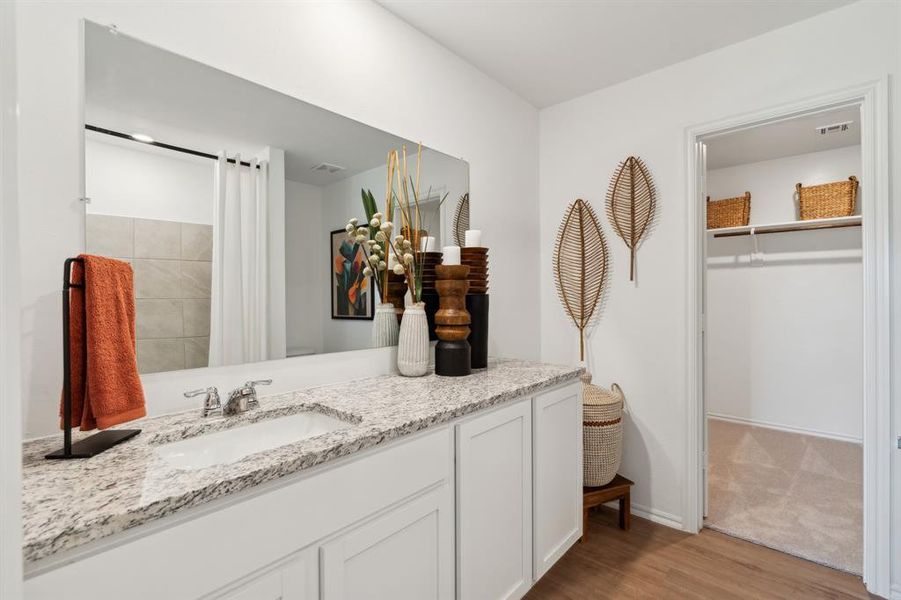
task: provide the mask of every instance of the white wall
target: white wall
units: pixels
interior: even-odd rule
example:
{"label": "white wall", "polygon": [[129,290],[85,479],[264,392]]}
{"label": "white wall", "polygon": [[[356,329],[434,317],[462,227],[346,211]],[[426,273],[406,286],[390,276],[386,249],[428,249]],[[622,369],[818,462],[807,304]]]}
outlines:
{"label": "white wall", "polygon": [[[457,159],[431,150],[424,150],[422,158],[422,177],[420,193],[425,198],[431,186],[431,197],[448,195],[440,209],[440,223],[427,222],[423,228],[430,229],[430,234],[436,237],[439,251],[442,246],[454,245],[453,234],[453,217],[455,208],[460,197],[469,190],[468,168]],[[483,244],[492,245],[491,231],[483,231]],[[480,226],[477,221],[471,220],[471,227],[477,230]],[[473,199],[473,203],[480,201]]]}
{"label": "white wall", "polygon": [[214,161],[126,141],[109,141],[101,134],[86,132],[85,150],[86,194],[92,200],[87,206],[87,213],[212,225],[214,192]]}
{"label": "white wall", "polygon": [[289,355],[292,349],[309,348],[318,353],[323,352],[323,321],[328,318],[327,306],[323,304],[323,292],[324,284],[322,265],[327,248],[323,246],[325,239],[322,235],[322,188],[308,184],[286,180],[285,222],[285,242],[287,347]]}
{"label": "white wall", "polygon": [[[330,231],[344,229],[350,218],[355,217],[364,222],[366,217],[362,204],[361,193],[362,188],[371,190],[379,206],[383,208],[386,189],[386,166],[380,166],[345,178],[322,188],[322,206],[320,235],[323,258],[320,262],[321,266],[321,280],[329,283],[320,289],[322,304],[325,309],[322,326],[323,330],[323,352],[337,352],[370,347],[372,322],[368,320],[340,320],[331,318],[331,282],[333,277],[330,259]],[[375,302],[380,302],[375,289],[371,292],[376,293]]]}
{"label": "white wall", "polygon": [[[578,338],[565,317],[554,292],[551,261],[555,233],[566,204],[581,196],[602,213],[608,178],[620,160],[633,153],[646,159],[659,191],[658,223],[637,253],[637,283],[628,282],[628,251],[603,219],[612,254],[612,268],[607,305],[589,343],[589,364],[597,381],[622,383],[631,410],[626,420],[623,473],[636,481],[632,503],[673,525],[682,521],[686,412],[686,197],[686,127],[794,101],[892,74],[893,110],[898,115],[899,40],[901,29],[901,4],[863,1],[540,111],[540,127],[541,307],[542,359],[555,362],[578,361]],[[896,581],[901,582],[901,519],[896,517]],[[901,452],[895,451],[895,473],[901,473]],[[893,159],[895,178],[899,172],[897,150]]]}
{"label": "white wall", "polygon": [[[80,18],[117,25],[120,31],[392,133],[466,159],[471,164],[472,216],[492,240],[492,305],[517,307],[516,319],[493,310],[490,346],[491,354],[527,358],[538,358],[539,281],[521,276],[520,264],[539,262],[538,245],[521,243],[538,237],[537,170],[538,125],[536,108],[372,2],[320,3],[260,3],[244,2],[168,3],[163,11],[155,2],[110,3],[106,2],[20,3],[17,19],[18,80],[20,107],[19,163],[22,232],[23,400],[27,434],[52,430],[61,380],[59,294],[60,269],[64,258],[83,250],[82,163],[82,86]],[[194,385],[198,378],[219,385],[218,373],[200,371],[143,379],[150,413],[161,407],[193,406],[171,392]],[[295,368],[278,369],[296,387],[319,378],[300,357]],[[259,365],[234,372],[244,379],[265,374]]]}
{"label": "white wall", "polygon": [[[752,267],[748,257],[753,248],[749,237],[715,238],[708,233],[706,398],[708,414],[855,441],[862,437],[862,277],[861,228],[838,229],[763,235],[757,239],[765,263]],[[793,195],[796,181],[809,185],[861,176],[860,145],[708,171],[708,191],[712,198],[734,197],[751,190],[751,224],[760,224],[796,220],[797,210]]]}
{"label": "white wall", "polygon": [[4,290],[0,297],[0,479],[3,483],[0,487],[0,598],[20,598],[22,593],[21,456],[22,407],[19,400],[21,380],[19,346],[19,250],[17,172],[16,34],[15,19],[16,7],[10,3],[0,3],[0,290]]}

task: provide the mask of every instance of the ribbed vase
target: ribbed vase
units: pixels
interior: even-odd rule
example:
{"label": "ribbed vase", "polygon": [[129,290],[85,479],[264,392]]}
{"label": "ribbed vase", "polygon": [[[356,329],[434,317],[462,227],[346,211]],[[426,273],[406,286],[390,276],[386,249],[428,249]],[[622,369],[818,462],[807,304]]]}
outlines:
{"label": "ribbed vase", "polygon": [[394,346],[398,344],[399,328],[394,304],[390,303],[380,303],[376,308],[374,316],[371,338],[371,348]]}
{"label": "ribbed vase", "polygon": [[424,307],[424,303],[420,302],[406,307],[401,322],[398,341],[397,358],[398,371],[404,376],[416,377],[425,375],[428,371],[430,346],[428,336],[428,323]]}

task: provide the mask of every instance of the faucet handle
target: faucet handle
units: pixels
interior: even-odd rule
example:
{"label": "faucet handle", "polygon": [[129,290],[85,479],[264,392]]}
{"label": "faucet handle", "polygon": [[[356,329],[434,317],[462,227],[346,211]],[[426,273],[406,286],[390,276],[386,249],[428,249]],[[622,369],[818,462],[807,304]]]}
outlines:
{"label": "faucet handle", "polygon": [[274,381],[270,378],[268,379],[264,379],[245,382],[245,386],[253,387],[257,385],[270,385]]}
{"label": "faucet handle", "polygon": [[201,395],[205,395],[202,410],[202,416],[206,417],[216,413],[222,413],[222,408],[220,398],[218,393],[218,389],[214,386],[184,392],[184,396],[188,398]]}
{"label": "faucet handle", "polygon": [[208,394],[212,391],[216,391],[216,387],[210,387],[206,388],[202,388],[194,390],[184,392],[184,397],[188,398],[197,396],[203,394]]}
{"label": "faucet handle", "polygon": [[259,402],[257,398],[255,386],[260,385],[268,385],[272,384],[273,379],[269,378],[268,379],[254,380],[245,382],[244,387],[245,389],[249,388],[251,393],[248,404],[251,409],[259,406]]}

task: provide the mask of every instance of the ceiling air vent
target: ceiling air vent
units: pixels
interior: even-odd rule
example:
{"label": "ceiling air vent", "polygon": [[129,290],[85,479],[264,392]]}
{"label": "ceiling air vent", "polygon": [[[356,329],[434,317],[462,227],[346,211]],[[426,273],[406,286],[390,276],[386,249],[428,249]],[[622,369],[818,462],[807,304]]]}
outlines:
{"label": "ceiling air vent", "polygon": [[310,170],[317,172],[322,172],[332,174],[341,171],[345,170],[345,167],[333,164],[327,163],[321,163],[314,166]]}
{"label": "ceiling air vent", "polygon": [[847,121],[845,122],[837,123],[829,125],[822,126],[818,126],[816,130],[820,135],[824,135],[844,132],[848,131],[853,121]]}

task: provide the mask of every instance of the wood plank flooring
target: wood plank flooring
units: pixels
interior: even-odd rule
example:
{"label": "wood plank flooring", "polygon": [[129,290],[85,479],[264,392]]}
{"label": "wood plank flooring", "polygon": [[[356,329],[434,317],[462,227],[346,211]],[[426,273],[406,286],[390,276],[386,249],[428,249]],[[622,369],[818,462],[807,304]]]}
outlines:
{"label": "wood plank flooring", "polygon": [[616,512],[605,508],[591,513],[589,520],[589,540],[584,544],[577,543],[535,586],[525,598],[531,599],[595,600],[613,598],[679,598],[708,599],[744,598],[804,599],[845,598],[878,598],[867,593],[860,578],[761,546],[706,529],[695,536],[633,516],[631,531],[618,530]]}

